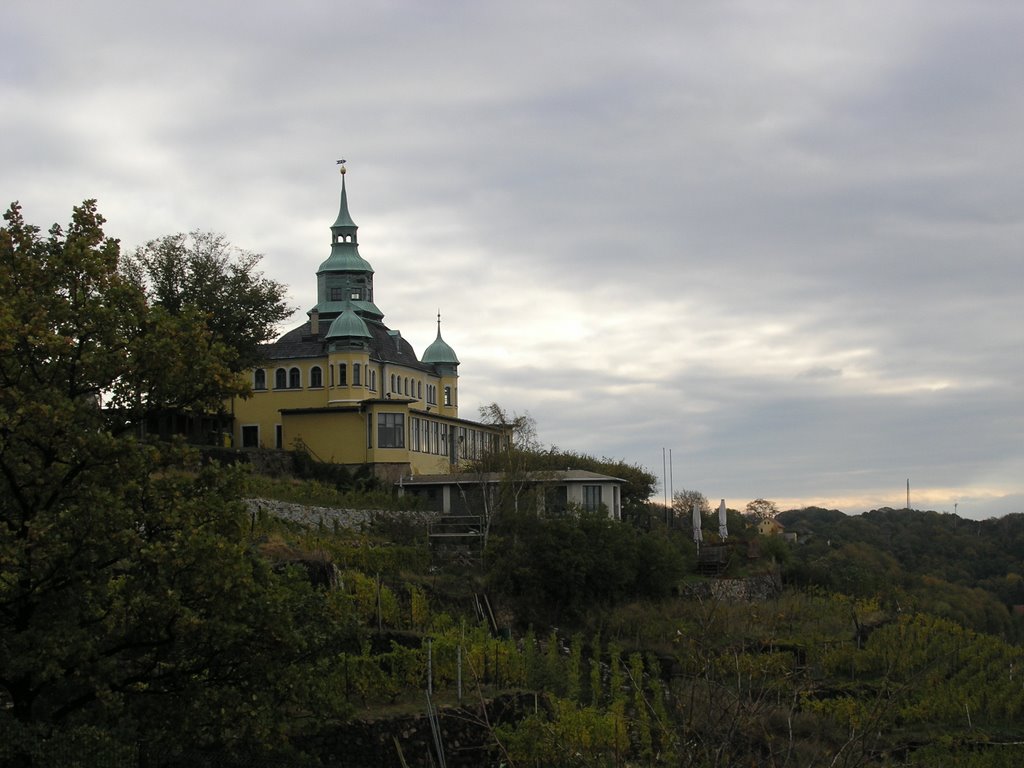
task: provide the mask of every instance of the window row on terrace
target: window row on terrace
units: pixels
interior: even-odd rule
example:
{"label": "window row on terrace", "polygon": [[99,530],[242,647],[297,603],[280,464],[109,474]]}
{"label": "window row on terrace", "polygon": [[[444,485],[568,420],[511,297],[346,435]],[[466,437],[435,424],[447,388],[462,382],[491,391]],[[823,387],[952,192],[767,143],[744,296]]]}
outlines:
{"label": "window row on terrace", "polygon": [[450,425],[446,422],[413,416],[410,420],[410,447],[412,451],[437,455],[449,455],[456,459],[465,459],[469,460],[482,458],[485,453],[495,451],[498,446],[498,436],[493,433],[468,427]]}
{"label": "window row on terrace", "polygon": [[[328,386],[365,386],[371,391],[377,391],[377,371],[369,366],[358,363],[346,364],[328,365]],[[388,393],[407,396],[419,400],[424,400],[424,389],[426,389],[426,404],[437,405],[438,385],[428,384],[424,387],[424,381],[400,375],[390,374]],[[294,366],[289,368],[277,368],[273,373],[273,389],[303,389],[303,371],[299,368]],[[309,369],[307,388],[318,389],[324,386],[323,369],[319,366],[314,366]],[[253,389],[257,391],[268,391],[268,374],[266,369],[255,369],[253,376]],[[452,386],[445,386],[443,390],[445,406],[454,406],[454,394]]]}

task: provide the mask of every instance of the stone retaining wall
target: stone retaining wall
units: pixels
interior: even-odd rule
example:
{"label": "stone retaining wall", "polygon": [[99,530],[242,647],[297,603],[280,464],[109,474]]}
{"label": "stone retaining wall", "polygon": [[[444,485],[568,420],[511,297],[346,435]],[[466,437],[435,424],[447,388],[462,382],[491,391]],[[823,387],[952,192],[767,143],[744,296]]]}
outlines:
{"label": "stone retaining wall", "polygon": [[334,508],[304,505],[270,499],[253,498],[245,500],[250,513],[264,513],[312,527],[321,525],[330,528],[338,526],[354,530],[363,530],[376,519],[405,520],[419,524],[428,524],[440,517],[440,513],[429,511],[401,511]]}
{"label": "stone retaining wall", "polygon": [[781,581],[777,573],[771,573],[743,579],[712,579],[687,585],[685,589],[688,596],[703,600],[713,599],[731,602],[763,601],[777,597],[782,591]]}

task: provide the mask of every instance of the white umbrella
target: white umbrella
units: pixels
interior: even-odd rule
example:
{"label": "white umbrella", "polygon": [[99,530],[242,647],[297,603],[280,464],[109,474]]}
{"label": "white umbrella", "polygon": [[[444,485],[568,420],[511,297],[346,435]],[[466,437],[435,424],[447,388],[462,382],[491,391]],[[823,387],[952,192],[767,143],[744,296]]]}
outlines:
{"label": "white umbrella", "polygon": [[701,529],[702,523],[699,503],[695,501],[692,506],[693,536],[695,543],[699,543],[702,542],[702,533]]}
{"label": "white umbrella", "polygon": [[723,541],[727,539],[728,535],[727,526],[727,512],[725,499],[722,499],[718,510],[719,522],[719,535]]}

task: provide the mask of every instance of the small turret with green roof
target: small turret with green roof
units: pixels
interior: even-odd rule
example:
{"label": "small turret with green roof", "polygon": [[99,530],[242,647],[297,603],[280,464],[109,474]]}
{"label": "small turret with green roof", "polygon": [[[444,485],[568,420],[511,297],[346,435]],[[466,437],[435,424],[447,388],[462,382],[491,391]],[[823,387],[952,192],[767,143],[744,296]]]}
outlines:
{"label": "small turret with green roof", "polygon": [[351,300],[346,300],[340,314],[333,320],[325,337],[328,342],[364,345],[372,336],[364,319],[357,314]]}
{"label": "small turret with green roof", "polygon": [[460,363],[453,348],[444,341],[441,335],[440,325],[441,319],[438,312],[437,321],[437,334],[435,339],[425,350],[421,358],[422,362],[438,366],[439,371],[445,372],[443,368],[449,368],[451,373],[455,373],[455,369]]}

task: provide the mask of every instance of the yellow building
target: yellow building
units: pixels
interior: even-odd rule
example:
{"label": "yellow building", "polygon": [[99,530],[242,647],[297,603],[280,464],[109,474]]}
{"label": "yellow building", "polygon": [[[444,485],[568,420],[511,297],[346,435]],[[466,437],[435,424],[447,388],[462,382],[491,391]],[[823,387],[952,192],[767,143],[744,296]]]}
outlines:
{"label": "yellow building", "polygon": [[317,460],[353,466],[369,465],[380,479],[396,482],[403,476],[454,472],[461,462],[477,458],[503,438],[499,428],[459,418],[458,359],[453,349],[442,339],[438,314],[436,337],[419,358],[400,332],[386,327],[383,314],[374,303],[373,268],[358,252],[357,228],[349,213],[343,166],[340,210],[331,230],[330,256],[317,268],[317,304],[307,313],[310,320],[264,347],[265,364],[252,372],[252,397],[232,401],[235,445],[245,448],[291,449],[302,445]]}

